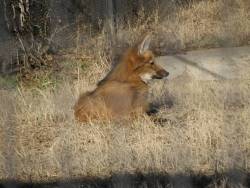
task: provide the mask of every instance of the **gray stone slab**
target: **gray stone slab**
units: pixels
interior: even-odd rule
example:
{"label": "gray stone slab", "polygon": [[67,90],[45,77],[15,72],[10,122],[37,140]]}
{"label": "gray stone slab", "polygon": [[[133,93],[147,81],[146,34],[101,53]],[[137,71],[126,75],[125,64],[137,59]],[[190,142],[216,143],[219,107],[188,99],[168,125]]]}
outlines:
{"label": "gray stone slab", "polygon": [[250,46],[245,47],[223,48],[203,50],[193,51],[187,52],[186,54],[163,56],[156,58],[156,62],[163,66],[166,70],[170,72],[169,80],[173,79],[186,73],[194,79],[197,80],[213,80],[234,79],[243,78],[250,73]]}

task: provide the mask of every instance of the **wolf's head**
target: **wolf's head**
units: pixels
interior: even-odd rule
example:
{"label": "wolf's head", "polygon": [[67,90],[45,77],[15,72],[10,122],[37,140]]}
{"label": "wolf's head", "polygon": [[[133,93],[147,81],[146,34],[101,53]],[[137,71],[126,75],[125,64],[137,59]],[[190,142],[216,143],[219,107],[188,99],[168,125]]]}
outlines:
{"label": "wolf's head", "polygon": [[122,60],[117,64],[112,69],[105,78],[98,83],[98,86],[103,85],[103,84],[108,82],[109,81],[132,82],[142,81],[147,84],[150,80],[155,79],[161,79],[168,76],[170,74],[160,66],[155,63],[154,58],[153,52],[149,50],[149,47],[151,39],[150,35],[147,35],[141,42],[132,48],[129,48],[126,53],[124,53]]}
{"label": "wolf's head", "polygon": [[146,83],[153,79],[161,79],[168,76],[169,74],[169,72],[168,72],[159,65],[155,63],[154,55],[152,51],[149,50],[149,47],[151,39],[150,35],[147,35],[140,43],[133,48],[133,55],[131,55],[131,59],[130,61],[132,64],[133,69],[133,73],[140,77],[141,80]]}

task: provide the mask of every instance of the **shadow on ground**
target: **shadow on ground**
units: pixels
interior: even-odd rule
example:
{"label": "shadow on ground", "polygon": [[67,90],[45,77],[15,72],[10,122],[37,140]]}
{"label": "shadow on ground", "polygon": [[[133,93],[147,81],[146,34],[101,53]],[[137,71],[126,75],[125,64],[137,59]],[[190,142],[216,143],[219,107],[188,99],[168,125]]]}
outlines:
{"label": "shadow on ground", "polygon": [[20,182],[12,180],[6,180],[0,182],[0,188],[131,188],[166,188],[172,187],[181,188],[211,188],[213,187],[220,188],[250,187],[250,173],[248,173],[236,170],[232,170],[228,172],[223,174],[218,173],[213,175],[194,174],[190,173],[189,175],[185,174],[170,175],[166,174],[155,173],[145,174],[116,174],[110,177],[105,179],[99,178],[88,178],[76,179],[62,180],[47,182],[41,182],[37,183],[31,182]]}

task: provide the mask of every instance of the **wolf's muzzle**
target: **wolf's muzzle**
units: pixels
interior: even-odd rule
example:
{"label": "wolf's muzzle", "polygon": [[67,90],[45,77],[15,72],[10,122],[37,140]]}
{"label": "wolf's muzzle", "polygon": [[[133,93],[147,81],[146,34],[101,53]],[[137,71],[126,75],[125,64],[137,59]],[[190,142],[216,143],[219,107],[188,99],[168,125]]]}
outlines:
{"label": "wolf's muzzle", "polygon": [[168,76],[169,74],[170,73],[164,70],[160,70],[155,73],[157,74],[152,77],[154,79],[161,79]]}

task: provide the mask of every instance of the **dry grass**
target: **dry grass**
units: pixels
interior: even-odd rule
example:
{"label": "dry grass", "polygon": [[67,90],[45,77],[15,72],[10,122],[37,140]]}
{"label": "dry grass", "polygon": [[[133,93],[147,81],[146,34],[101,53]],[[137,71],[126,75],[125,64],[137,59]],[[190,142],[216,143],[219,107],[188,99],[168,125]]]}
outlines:
{"label": "dry grass", "polygon": [[214,1],[201,1],[197,3],[192,3],[187,7],[180,7],[167,9],[164,2],[152,12],[150,16],[145,15],[142,11],[138,20],[127,27],[120,25],[117,35],[118,44],[132,43],[144,33],[150,31],[155,33],[154,47],[159,54],[164,54],[176,52],[183,50],[230,46],[236,46],[250,44],[250,4],[248,0],[242,0],[238,1],[230,0],[218,0]]}
{"label": "dry grass", "polygon": [[[0,138],[0,179],[11,178],[38,181],[69,177],[98,176],[104,177],[119,172],[157,172],[178,173],[197,172],[208,173],[221,172],[234,169],[250,170],[250,84],[249,80],[199,82],[184,78],[178,80],[153,84],[151,99],[163,105],[158,115],[169,120],[165,123],[155,124],[146,116],[132,122],[124,124],[104,123],[79,124],[75,122],[71,108],[81,92],[92,89],[94,85],[110,68],[110,60],[112,56],[106,55],[110,47],[106,37],[103,33],[91,39],[82,46],[77,46],[77,57],[82,61],[73,61],[72,74],[78,78],[74,81],[68,80],[55,89],[48,88],[43,90],[37,88],[26,89],[21,86],[16,90],[0,90]],[[170,16],[163,19],[155,13],[155,17],[147,22],[143,19],[135,25],[125,29],[120,27],[117,37],[118,44],[133,43],[141,34],[149,30],[155,33],[155,47],[163,53],[169,52],[170,49],[176,50],[226,45],[237,45],[244,44],[250,38],[250,14],[248,1],[235,1],[232,7],[223,0],[201,2],[186,9],[180,10]],[[172,100],[175,105],[171,108],[166,108],[167,100]],[[81,66],[86,62],[88,70],[81,71]],[[226,12],[228,16],[224,16]]]}
{"label": "dry grass", "polygon": [[249,117],[250,109],[249,100],[250,86],[249,81],[205,82],[192,81],[155,84],[152,96],[154,100],[163,104],[170,95],[175,105],[169,109],[163,106],[158,116],[170,120],[162,124],[155,124],[147,117],[126,124],[100,123],[84,124],[80,125],[74,121],[73,114],[70,108],[74,103],[78,89],[84,80],[79,83],[66,84],[55,92],[48,90],[26,91],[22,89],[17,92],[12,93],[1,91],[1,114],[1,138],[0,169],[1,179],[9,177],[26,180],[45,180],[62,177],[105,176],[120,172],[148,172],[152,171],[174,173],[195,172],[212,173],[216,171],[226,171],[230,169],[237,169],[250,170],[250,134]]}

